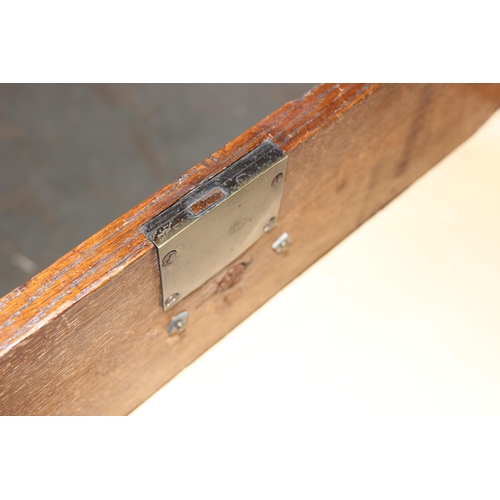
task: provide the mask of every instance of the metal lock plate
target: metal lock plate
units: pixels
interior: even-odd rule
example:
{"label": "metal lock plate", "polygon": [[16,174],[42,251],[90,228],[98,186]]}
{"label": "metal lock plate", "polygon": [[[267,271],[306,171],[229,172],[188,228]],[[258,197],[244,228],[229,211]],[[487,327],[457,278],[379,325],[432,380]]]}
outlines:
{"label": "metal lock plate", "polygon": [[287,155],[271,141],[266,141],[250,153],[199,186],[140,228],[157,249],[160,270],[164,311],[199,287],[238,257],[264,234],[276,225],[283,192],[287,161]]}

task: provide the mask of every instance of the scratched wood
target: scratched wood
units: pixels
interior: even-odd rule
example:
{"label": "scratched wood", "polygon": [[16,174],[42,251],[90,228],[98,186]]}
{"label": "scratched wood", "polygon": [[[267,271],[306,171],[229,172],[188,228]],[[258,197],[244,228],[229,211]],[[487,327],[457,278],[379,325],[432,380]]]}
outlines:
{"label": "scratched wood", "polygon": [[[500,85],[354,85],[319,85],[300,100],[288,103],[180,178],[113,222],[21,287],[0,300],[0,414],[104,415],[129,413],[261,305],[474,132],[500,104]],[[141,225],[209,177],[215,175],[268,137],[289,154],[285,188],[278,225],[231,265],[165,314],[160,305],[160,282],[154,249],[139,230]],[[172,316],[186,309],[190,313],[187,331],[181,336],[168,336],[165,330]],[[275,255],[270,244],[285,230],[294,238],[288,252]]]}

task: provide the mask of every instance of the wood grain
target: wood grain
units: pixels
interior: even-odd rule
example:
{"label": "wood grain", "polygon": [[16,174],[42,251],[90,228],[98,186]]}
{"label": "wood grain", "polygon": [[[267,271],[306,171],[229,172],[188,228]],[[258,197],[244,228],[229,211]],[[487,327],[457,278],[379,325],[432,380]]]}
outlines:
{"label": "wood grain", "polygon": [[[127,414],[288,283],[468,137],[497,108],[500,101],[499,85],[355,85],[321,85],[297,101],[287,104],[181,177],[87,240],[50,267],[0,301],[0,414]],[[165,314],[160,307],[160,284],[155,251],[138,227],[203,181],[221,171],[268,137],[289,154],[289,159],[279,225],[255,244],[235,263]],[[184,309],[191,313],[185,335],[168,337],[165,330],[171,317]],[[271,242],[284,230],[291,234],[294,242],[287,253],[277,255],[270,249]]]}

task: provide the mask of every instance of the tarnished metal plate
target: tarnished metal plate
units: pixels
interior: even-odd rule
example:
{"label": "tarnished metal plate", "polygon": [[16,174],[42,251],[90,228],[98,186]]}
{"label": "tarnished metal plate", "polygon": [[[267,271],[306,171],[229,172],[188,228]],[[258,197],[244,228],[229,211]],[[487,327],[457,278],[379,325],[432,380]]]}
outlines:
{"label": "tarnished metal plate", "polygon": [[164,311],[203,284],[246,250],[265,233],[276,225],[283,191],[287,160],[286,154],[270,141],[266,141],[244,157],[195,189],[140,228],[157,249],[162,287]]}

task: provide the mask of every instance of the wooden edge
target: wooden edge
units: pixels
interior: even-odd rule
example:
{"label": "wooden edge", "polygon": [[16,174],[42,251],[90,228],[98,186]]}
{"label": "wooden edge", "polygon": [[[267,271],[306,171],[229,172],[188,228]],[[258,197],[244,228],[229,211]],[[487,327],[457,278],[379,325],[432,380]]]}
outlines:
{"label": "wooden edge", "polygon": [[172,184],[166,186],[73,249],[50,266],[0,300],[0,357],[20,342],[60,315],[77,302],[103,285],[147,252],[152,246],[139,230],[140,226],[183,196],[193,188],[222,170],[246,154],[266,138],[271,139],[286,152],[292,149],[353,106],[375,92],[382,85],[340,85],[324,84],[316,87],[300,99],[286,104],[214,154],[191,169]]}
{"label": "wooden edge", "polygon": [[[32,280],[5,297],[1,303],[0,414],[127,414],[261,305],[473,133],[496,109],[500,101],[500,85],[320,85],[300,100],[285,105],[210,158],[102,230]],[[193,186],[214,175],[269,137],[289,155],[288,165],[278,226],[263,237],[235,262],[166,313],[161,310],[158,269],[155,251],[139,230],[140,225],[187,193]],[[164,331],[171,316],[184,309],[191,313],[186,334],[169,337]],[[284,230],[292,235],[293,243],[288,252],[276,257],[270,244]]]}

